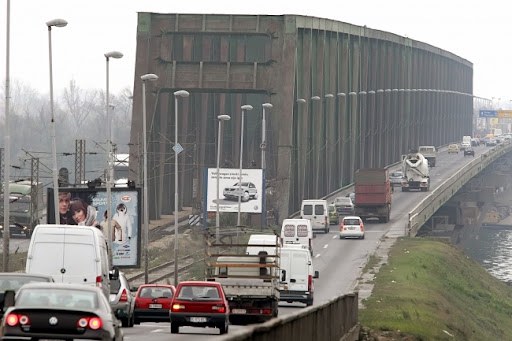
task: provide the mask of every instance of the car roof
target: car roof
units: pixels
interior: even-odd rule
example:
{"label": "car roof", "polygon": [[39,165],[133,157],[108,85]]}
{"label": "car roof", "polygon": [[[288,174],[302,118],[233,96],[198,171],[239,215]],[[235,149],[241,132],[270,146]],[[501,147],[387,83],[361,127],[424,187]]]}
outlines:
{"label": "car roof", "polygon": [[221,284],[217,282],[209,281],[183,281],[178,284],[178,286],[213,286],[217,287],[222,285]]}
{"label": "car roof", "polygon": [[37,277],[48,279],[52,279],[53,281],[53,277],[50,275],[42,274],[32,273],[4,272],[0,272],[0,277],[16,277],[20,278],[24,277],[28,277],[32,278]]}
{"label": "car roof", "polygon": [[55,289],[66,289],[84,291],[89,291],[103,294],[102,291],[98,287],[80,284],[65,283],[45,282],[32,282],[24,285],[19,289],[44,289],[48,288]]}
{"label": "car roof", "polygon": [[160,284],[155,283],[151,284],[141,284],[139,287],[139,289],[143,288],[148,287],[152,288],[157,287],[174,288],[174,286],[169,284]]}
{"label": "car roof", "polygon": [[349,219],[358,219],[363,220],[358,216],[346,216],[342,218],[344,219],[342,220]]}

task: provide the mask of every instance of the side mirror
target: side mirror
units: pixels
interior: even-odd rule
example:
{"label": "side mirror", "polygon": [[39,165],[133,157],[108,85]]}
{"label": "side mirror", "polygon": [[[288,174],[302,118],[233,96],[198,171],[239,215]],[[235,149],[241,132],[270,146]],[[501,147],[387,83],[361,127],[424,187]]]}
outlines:
{"label": "side mirror", "polygon": [[319,278],[319,271],[315,271],[314,274],[313,278]]}
{"label": "side mirror", "polygon": [[137,286],[132,286],[130,289],[131,292],[136,293],[137,292],[139,287]]}
{"label": "side mirror", "polygon": [[15,300],[15,291],[13,290],[6,290],[4,294],[4,298],[3,311],[12,306],[14,306]]}
{"label": "side mirror", "polygon": [[282,273],[281,280],[283,283],[286,279],[286,270],[281,270]]}

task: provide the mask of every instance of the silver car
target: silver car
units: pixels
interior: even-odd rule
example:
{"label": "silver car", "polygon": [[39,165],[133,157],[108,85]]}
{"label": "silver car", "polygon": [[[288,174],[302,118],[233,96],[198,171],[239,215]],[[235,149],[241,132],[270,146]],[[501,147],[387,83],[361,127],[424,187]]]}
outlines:
{"label": "silver car", "polygon": [[401,182],[404,176],[403,172],[401,171],[393,171],[395,172],[391,172],[389,177],[390,177],[391,186],[395,187],[396,186],[401,186]]}
{"label": "silver car", "polygon": [[109,299],[112,310],[115,314],[118,319],[121,320],[123,327],[134,327],[134,313],[135,299],[131,290],[128,280],[123,272],[119,272],[119,276],[118,279],[110,280],[110,295]]}

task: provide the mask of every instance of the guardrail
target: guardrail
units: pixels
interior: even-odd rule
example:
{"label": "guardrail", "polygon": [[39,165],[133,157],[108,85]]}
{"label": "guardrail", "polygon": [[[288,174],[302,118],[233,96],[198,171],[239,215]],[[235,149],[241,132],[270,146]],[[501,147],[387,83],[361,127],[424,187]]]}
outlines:
{"label": "guardrail", "polygon": [[257,341],[266,341],[270,340],[289,341],[314,340],[331,340],[354,341],[359,339],[358,306],[358,292],[342,296],[336,297],[321,305],[305,308],[299,312],[281,317],[274,318],[264,323],[255,325],[238,331],[231,331],[221,340],[238,341],[246,340]]}
{"label": "guardrail", "polygon": [[472,178],[478,174],[490,164],[508,152],[512,151],[512,144],[500,144],[475,158],[474,160],[463,167],[431,192],[431,193],[409,212],[408,217],[408,236],[414,237],[418,231],[438,209],[442,206],[460,189]]}

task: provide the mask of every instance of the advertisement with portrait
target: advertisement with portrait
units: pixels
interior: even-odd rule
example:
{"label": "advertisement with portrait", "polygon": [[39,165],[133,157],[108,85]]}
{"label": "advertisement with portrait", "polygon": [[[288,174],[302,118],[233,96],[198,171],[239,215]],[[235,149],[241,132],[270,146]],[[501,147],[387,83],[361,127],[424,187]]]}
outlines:
{"label": "advertisement with portrait", "polygon": [[[219,207],[219,212],[238,212],[238,198],[240,197],[241,201],[240,208],[240,212],[251,213],[262,213],[263,177],[262,169],[242,169],[242,183],[239,187],[240,170],[233,168],[220,168],[218,180],[219,184],[219,197],[218,201]],[[216,212],[217,208],[217,168],[208,168],[206,176],[207,178],[207,194],[206,203],[208,212]]]}
{"label": "advertisement with portrait", "polygon": [[[113,266],[122,267],[140,267],[141,224],[140,201],[141,196],[139,188],[112,188],[111,195],[111,207],[107,208],[107,197],[105,188],[61,188],[59,190],[59,224],[80,225],[95,226],[102,230],[106,238],[110,238],[112,244]],[[48,188],[48,224],[55,223],[53,200],[53,188]],[[111,233],[108,232],[107,214],[113,213],[111,220]]]}

